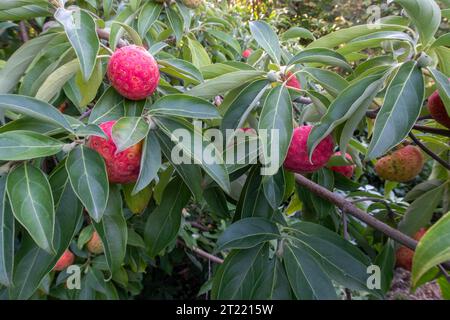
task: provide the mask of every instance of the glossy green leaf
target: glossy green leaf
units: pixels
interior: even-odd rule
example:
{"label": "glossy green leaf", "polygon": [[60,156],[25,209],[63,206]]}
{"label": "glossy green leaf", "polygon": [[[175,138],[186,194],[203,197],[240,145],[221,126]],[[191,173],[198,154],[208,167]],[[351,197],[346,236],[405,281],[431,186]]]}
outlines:
{"label": "glossy green leaf", "polygon": [[138,143],[144,139],[147,135],[149,130],[149,124],[141,117],[123,117],[116,122],[112,128],[112,138],[117,148],[117,152],[120,152]]}
{"label": "glossy green leaf", "polygon": [[7,190],[10,201],[11,207],[15,217],[28,232],[39,247],[50,253],[54,253],[53,241],[55,224],[55,214],[53,197],[48,180],[44,173],[37,168],[25,162],[24,164],[16,168],[8,174],[7,183]]}
{"label": "glossy green leaf", "polygon": [[302,51],[296,55],[289,61],[288,65],[299,64],[312,63],[316,63],[334,66],[340,67],[348,71],[352,72],[352,67],[348,63],[344,56],[332,50],[324,48],[314,48],[310,49],[306,49]]}
{"label": "glossy green leaf", "polygon": [[66,167],[70,180],[73,189],[76,194],[85,207],[89,214],[96,222],[100,221],[104,213],[107,203],[109,192],[109,184],[104,160],[97,152],[84,146],[80,146],[71,151],[66,161]]}
{"label": "glossy green leaf", "polygon": [[191,56],[192,64],[198,68],[200,68],[203,66],[211,64],[211,61],[209,56],[202,44],[196,40],[195,40],[188,38],[188,44],[191,54]]}
{"label": "glossy green leaf", "polygon": [[190,62],[179,59],[171,58],[173,59],[166,59],[158,60],[158,64],[161,66],[160,71],[169,75],[186,80],[191,81],[194,85],[200,83],[204,81],[202,75],[197,67]]}
{"label": "glossy green leaf", "polygon": [[0,179],[0,254],[0,284],[8,287],[12,285],[12,277],[14,265],[14,244],[15,222],[13,214],[7,197],[6,186],[7,177],[3,175]]}
{"label": "glossy green leaf", "polygon": [[183,20],[182,16],[173,8],[174,7],[168,6],[165,11],[170,25],[174,33],[177,40],[178,41],[180,41],[183,35]]}
{"label": "glossy green leaf", "polygon": [[249,23],[250,31],[257,42],[269,55],[273,59],[274,63],[280,64],[281,54],[281,50],[278,38],[276,34],[270,26],[266,22],[262,21],[251,21]]}
{"label": "glossy green leaf", "polygon": [[315,38],[312,32],[304,28],[300,27],[291,27],[291,28],[284,32],[281,36],[281,40],[285,41],[287,40],[300,38],[301,39],[306,39],[315,40]]}
{"label": "glossy green leaf", "polygon": [[242,49],[238,41],[232,36],[227,33],[217,30],[208,30],[208,33],[215,38],[221,41],[232,48],[236,53],[240,54]]}
{"label": "glossy green leaf", "polygon": [[198,119],[217,119],[221,117],[216,107],[213,104],[206,100],[196,97],[177,94],[167,95],[157,100],[150,108],[150,114],[172,116],[177,116]]}
{"label": "glossy green leaf", "polygon": [[109,87],[103,94],[97,102],[94,107],[89,117],[89,123],[101,124],[101,123],[113,120],[117,120],[125,115],[124,104],[124,98],[115,91],[113,87]]}
{"label": "glossy green leaf", "polygon": [[146,164],[141,166],[138,178],[131,195],[135,195],[149,185],[157,176],[158,171],[161,166],[161,148],[155,133],[151,130],[148,134],[143,143],[142,152],[141,163]]}
{"label": "glossy green leaf", "polygon": [[435,81],[437,89],[438,89],[440,98],[444,104],[445,108],[446,108],[447,114],[450,114],[450,81],[448,77],[438,70],[436,69],[430,68],[427,70],[429,70]]}

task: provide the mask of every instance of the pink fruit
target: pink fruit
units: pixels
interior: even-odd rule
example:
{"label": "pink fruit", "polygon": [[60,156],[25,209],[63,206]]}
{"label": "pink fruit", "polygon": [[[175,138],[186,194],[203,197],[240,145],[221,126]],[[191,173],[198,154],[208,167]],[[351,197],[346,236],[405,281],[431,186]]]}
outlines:
{"label": "pink fruit", "polygon": [[313,127],[311,126],[302,126],[295,128],[290,146],[283,166],[288,170],[298,173],[307,173],[316,171],[325,166],[333,154],[334,144],[332,137],[328,136],[319,143],[312,154],[311,163],[309,160],[307,146],[307,141],[310,133]]}
{"label": "pink fruit", "polygon": [[242,56],[246,59],[252,54],[253,50],[249,48],[245,50],[244,50],[242,54]]}
{"label": "pink fruit", "polygon": [[112,183],[117,183],[124,184],[137,181],[140,169],[142,143],[139,143],[128,148],[116,154],[117,147],[111,137],[112,128],[116,121],[107,121],[99,126],[108,137],[108,140],[97,136],[91,136],[88,142],[88,146],[98,152],[105,160],[109,181]]}
{"label": "pink fruit", "polygon": [[[413,262],[414,252],[414,251],[404,246],[401,246],[396,252],[396,266],[402,268],[406,270],[411,271]],[[413,238],[418,241],[424,236],[427,231],[427,229],[425,228],[421,228],[414,236]]]}
{"label": "pink fruit", "polygon": [[107,71],[109,79],[113,87],[123,96],[131,100],[141,100],[151,95],[156,89],[158,85],[160,75],[157,63],[151,54],[142,47],[134,45],[130,45],[117,49],[110,59]]}
{"label": "pink fruit", "polygon": [[[332,166],[330,169],[338,173],[339,173],[348,178],[350,178],[353,176],[356,165],[345,165],[343,166]],[[352,162],[352,157],[349,155],[351,154],[346,153],[345,158],[351,162]],[[341,152],[337,152],[332,156],[341,156]]]}
{"label": "pink fruit", "polygon": [[286,86],[289,87],[301,90],[301,85],[297,78],[292,72],[288,71],[286,74],[286,78],[287,82],[286,81]]}
{"label": "pink fruit", "polygon": [[69,250],[65,250],[65,251],[61,257],[59,259],[53,269],[55,271],[61,271],[65,269],[74,263],[75,257],[73,253]]}
{"label": "pink fruit", "polygon": [[434,120],[440,124],[448,128],[450,128],[450,119],[449,115],[448,115],[444,104],[440,96],[438,91],[435,91],[430,97],[428,101],[428,108],[431,115]]}

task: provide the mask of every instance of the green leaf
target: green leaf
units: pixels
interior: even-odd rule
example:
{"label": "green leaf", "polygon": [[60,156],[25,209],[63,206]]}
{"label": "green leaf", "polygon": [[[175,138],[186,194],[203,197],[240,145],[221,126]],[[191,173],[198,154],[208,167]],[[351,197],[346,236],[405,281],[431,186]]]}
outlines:
{"label": "green leaf", "polygon": [[35,132],[19,130],[20,131],[11,131],[0,134],[0,160],[16,161],[17,160],[25,160],[53,155],[61,151],[64,144],[58,140],[46,136]]}
{"label": "green leaf", "polygon": [[326,90],[334,96],[338,95],[348,87],[349,83],[343,78],[339,75],[335,73],[328,70],[313,68],[306,67],[299,72],[306,75],[311,78],[322,86]]}
{"label": "green leaf", "polygon": [[408,16],[412,21],[417,28],[419,32],[422,45],[425,46],[432,40],[435,34],[439,28],[441,21],[441,11],[437,3],[433,0],[393,0],[402,6],[405,10]]}
{"label": "green leaf", "polygon": [[416,62],[410,61],[402,65],[398,70],[388,87],[383,105],[378,114],[376,120],[372,139],[368,149],[367,158],[372,159],[376,158],[384,154],[403,140],[408,134],[412,128],[420,114],[424,98],[425,91],[423,75]]}
{"label": "green leaf", "polygon": [[31,117],[49,122],[57,125],[71,132],[73,131],[70,124],[62,114],[55,108],[51,105],[45,102],[29,97],[19,95],[7,94],[0,94],[0,110],[3,109],[8,110],[30,116]]}
{"label": "green leaf", "polygon": [[186,185],[178,178],[171,181],[164,191],[160,206],[157,207],[150,215],[145,225],[144,238],[148,248],[148,252],[151,257],[155,257],[175,239],[178,233],[181,223],[181,216],[182,210],[187,203],[190,197],[190,192]]}
{"label": "green leaf", "polygon": [[432,189],[425,192],[419,197],[411,203],[398,227],[400,231],[408,235],[413,236],[420,228],[425,227],[429,224],[432,218],[434,212],[439,204],[441,203],[444,190],[447,185],[444,183],[437,187]]}
{"label": "green leaf", "polygon": [[438,89],[440,98],[443,102],[447,112],[447,114],[450,114],[450,81],[448,77],[443,74],[443,73],[436,69],[430,68],[428,68],[435,81],[437,89]]}
{"label": "green leaf", "polygon": [[57,252],[55,255],[51,255],[45,251],[39,248],[29,236],[24,237],[19,250],[15,257],[14,281],[14,287],[10,288],[10,299],[18,299],[22,300],[29,299],[38,288],[43,278],[52,270],[56,263],[63,253],[68,247],[75,234],[83,218],[82,212],[83,208],[72,189],[69,182],[68,176],[63,163],[51,174],[50,182],[55,201],[56,207],[54,246]]}
{"label": "green leaf", "polygon": [[124,98],[115,91],[113,87],[109,87],[103,94],[97,102],[92,110],[88,122],[98,124],[113,120],[117,120],[125,115],[124,104]]}
{"label": "green leaf", "polygon": [[146,187],[157,177],[158,171],[161,166],[161,148],[159,143],[154,132],[151,130],[148,134],[143,143],[142,150],[142,154],[141,163],[146,165],[141,165],[139,174],[138,179],[132,191],[132,195],[135,195]]}
{"label": "green leaf", "polygon": [[111,276],[117,273],[122,265],[125,257],[128,233],[127,224],[122,211],[122,199],[118,185],[111,185],[110,187],[107,205],[100,223],[94,222],[94,227],[101,239],[103,244],[107,262],[111,273]]}
{"label": "green leaf", "polygon": [[348,63],[344,56],[332,50],[324,48],[314,48],[310,49],[306,49],[302,51],[296,55],[289,61],[288,65],[300,64],[311,63],[316,63],[334,66],[340,67],[347,71],[352,72],[352,67]]}
{"label": "green leaf", "polygon": [[40,51],[53,39],[58,35],[54,33],[47,34],[37,37],[28,41],[11,55],[5,65],[0,71],[0,94],[11,92],[19,81],[24,73]]}
{"label": "green leaf", "polygon": [[366,104],[369,97],[373,96],[374,92],[374,88],[372,84],[381,78],[381,75],[377,74],[365,78],[353,83],[340,93],[330,106],[319,124],[312,129],[308,139],[308,145],[309,155],[311,155],[317,145],[325,138],[339,125],[348,119],[363,103]]}
{"label": "green leaf", "polygon": [[142,47],[144,45],[140,36],[132,27],[125,23],[123,23],[119,21],[113,21],[112,24],[117,24],[125,30],[128,34],[131,39],[135,45]]}
{"label": "green leaf", "polygon": [[278,38],[276,34],[270,26],[266,22],[262,21],[250,21],[249,23],[250,31],[252,35],[260,46],[266,51],[276,64],[280,64],[281,54],[281,50]]}
{"label": "green leaf", "polygon": [[301,39],[306,39],[315,40],[315,38],[312,32],[304,28],[298,27],[291,27],[291,28],[284,32],[281,36],[281,40],[285,41],[287,40],[300,38]]}
{"label": "green leaf", "polygon": [[197,41],[190,38],[188,38],[188,44],[191,54],[192,63],[195,67],[200,68],[203,66],[211,64],[211,61],[204,47]]}
{"label": "green leaf", "polygon": [[96,222],[100,222],[105,210],[107,203],[109,191],[109,187],[107,174],[104,160],[97,152],[84,146],[80,146],[71,151],[66,161],[66,167],[70,180],[73,189],[76,194],[85,207],[89,214]]}
{"label": "green leaf", "polygon": [[169,23],[175,35],[177,42],[180,41],[183,36],[183,20],[179,13],[170,6],[165,9],[165,10]]}
{"label": "green leaf", "polygon": [[215,106],[208,101],[200,98],[178,94],[173,94],[171,95],[167,95],[157,100],[150,108],[150,114],[172,116],[177,116],[189,118],[202,119],[217,119],[221,117]]}
{"label": "green leaf", "polygon": [[337,298],[336,293],[331,280],[321,267],[319,263],[312,258],[309,253],[296,247],[288,245],[284,247],[284,263],[288,279],[296,297],[302,300],[336,300]]}
{"label": "green leaf", "polygon": [[195,87],[189,91],[187,91],[187,94],[207,99],[212,98],[218,95],[222,95],[227,92],[242,85],[244,83],[261,78],[265,73],[265,72],[249,70],[239,70],[241,71],[231,72],[207,81]]}
{"label": "green leaf", "polygon": [[419,242],[414,255],[412,271],[412,280],[413,288],[417,286],[423,276],[433,267],[450,259],[450,214],[447,213],[435,224],[426,232]]}
{"label": "green leaf", "polygon": [[248,249],[270,240],[277,239],[280,235],[279,231],[276,224],[267,219],[258,217],[247,218],[242,219],[234,223],[226,229],[219,238],[217,242],[217,247],[215,251],[220,251],[230,249]]}
{"label": "green leaf", "polygon": [[112,138],[117,148],[116,152],[120,152],[138,143],[144,139],[147,135],[149,131],[149,124],[141,117],[123,117],[116,122],[112,128]]}
{"label": "green leaf", "polygon": [[[220,153],[212,142],[207,141],[201,132],[190,123],[184,120],[179,120],[175,118],[156,117],[155,120],[157,124],[172,141],[176,142],[176,146],[175,150],[172,150],[172,154],[176,154],[180,156],[179,162],[184,162],[190,165],[195,164],[200,164],[205,172],[226,192],[230,192],[230,183],[226,167]],[[175,131],[177,134],[173,135]]]}
{"label": "green leaf", "polygon": [[207,32],[212,36],[220,41],[224,42],[226,44],[232,48],[238,54],[240,54],[242,50],[240,45],[238,41],[232,36],[224,32],[217,30],[208,30]]}
{"label": "green leaf", "polygon": [[40,4],[36,5],[26,5],[19,7],[0,11],[0,21],[10,20],[15,21],[29,20],[35,18],[50,16],[51,15],[48,4]]}
{"label": "green leaf", "polygon": [[198,68],[189,62],[179,59],[172,58],[172,59],[157,60],[160,67],[160,71],[167,74],[177,78],[183,79],[193,83],[193,84],[197,84],[203,82],[203,77]]}
{"label": "green leaf", "polygon": [[75,51],[79,60],[84,81],[88,81],[92,74],[94,69],[100,45],[99,39],[96,32],[96,24],[93,18],[88,13],[83,10],[78,9],[76,10],[67,10],[63,8],[58,8],[55,14],[55,19],[62,24],[69,40]]}
{"label": "green leaf", "polygon": [[268,269],[269,260],[268,256],[269,252],[267,245],[262,245],[244,250],[234,250],[227,256],[223,264],[219,266],[214,276],[211,293],[212,299],[219,300],[229,300],[268,299],[271,293],[271,288],[266,286],[272,282],[266,281],[264,276]]}
{"label": "green leaf", "polygon": [[[270,90],[264,102],[258,125],[258,132],[262,140],[262,149],[265,162],[263,171],[273,174],[275,174],[284,161],[291,141],[293,130],[293,112],[291,99],[288,90],[285,86],[278,86]],[[268,134],[264,139],[260,134]],[[261,130],[267,130],[266,132]]]}
{"label": "green leaf", "polygon": [[12,277],[14,265],[14,244],[15,222],[13,214],[7,197],[6,186],[7,177],[3,175],[0,179],[0,250],[0,284],[8,287],[12,285]]}
{"label": "green leaf", "polygon": [[72,102],[76,103],[77,107],[82,109],[86,107],[90,102],[94,100],[102,83],[103,77],[104,75],[102,65],[100,61],[97,61],[92,74],[88,81],[83,81],[82,74],[79,70],[73,79],[69,83],[69,85],[73,83],[76,88],[76,92],[77,92],[81,98],[74,102],[72,99]]}
{"label": "green leaf", "polygon": [[391,287],[391,283],[394,276],[395,258],[395,254],[394,245],[392,240],[388,240],[384,246],[382,250],[376,258],[374,264],[380,267],[381,271],[381,291],[385,294],[389,291]]}
{"label": "green leaf", "polygon": [[53,197],[48,180],[43,172],[37,168],[32,166],[25,162],[24,164],[16,168],[8,174],[7,183],[7,190],[12,210],[16,219],[20,222],[39,247],[50,253],[54,253],[55,249],[53,245],[53,241],[55,224],[55,214]]}

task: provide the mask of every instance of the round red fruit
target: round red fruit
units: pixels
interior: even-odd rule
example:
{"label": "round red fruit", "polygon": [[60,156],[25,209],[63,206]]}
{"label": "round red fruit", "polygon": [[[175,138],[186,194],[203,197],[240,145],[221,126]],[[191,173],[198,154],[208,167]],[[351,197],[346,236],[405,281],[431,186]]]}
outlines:
{"label": "round red fruit", "polygon": [[286,86],[289,87],[300,90],[301,89],[301,85],[298,79],[297,78],[292,72],[288,71],[286,74],[286,78],[287,82],[286,81]]}
{"label": "round red fruit", "polygon": [[59,259],[53,269],[55,271],[61,271],[65,269],[74,263],[75,257],[73,253],[69,250],[65,250],[65,251],[61,257]]}
{"label": "round red fruit", "polygon": [[249,48],[245,50],[244,50],[242,54],[242,56],[246,59],[251,55],[253,51],[251,51],[253,50]]}
{"label": "round red fruit", "polygon": [[142,143],[136,144],[118,153],[116,153],[117,148],[112,138],[112,128],[117,121],[107,121],[99,126],[108,137],[108,140],[97,136],[91,136],[88,142],[88,146],[98,152],[105,159],[109,182],[114,183],[124,184],[136,182],[139,174],[142,150]]}
{"label": "round red fruit", "polygon": [[114,88],[123,96],[131,100],[141,100],[151,95],[156,89],[158,85],[160,74],[157,63],[150,53],[142,47],[134,45],[130,45],[117,49],[112,56],[109,62],[107,71],[109,80]]}
{"label": "round red fruit", "polygon": [[[343,166],[332,166],[330,169],[348,178],[350,178],[353,176],[356,165],[345,165]],[[345,158],[351,162],[353,161],[351,156],[349,155],[351,154],[346,153]],[[337,156],[337,157],[341,156],[341,152],[337,152],[332,156]]]}
{"label": "round red fruit", "polygon": [[448,128],[450,128],[450,118],[447,112],[444,104],[440,96],[438,91],[435,91],[430,97],[428,100],[428,109],[433,119],[440,124]]}

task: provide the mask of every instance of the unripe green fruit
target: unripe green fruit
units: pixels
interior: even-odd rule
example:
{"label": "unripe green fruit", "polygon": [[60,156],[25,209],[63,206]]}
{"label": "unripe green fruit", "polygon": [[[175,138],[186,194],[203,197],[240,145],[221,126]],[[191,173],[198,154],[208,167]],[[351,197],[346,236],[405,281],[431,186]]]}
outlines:
{"label": "unripe green fruit", "polygon": [[94,231],[91,238],[86,245],[88,251],[94,254],[99,254],[103,253],[104,250],[102,241],[99,235],[96,231]]}
{"label": "unripe green fruit", "polygon": [[398,182],[407,182],[413,179],[422,171],[424,164],[424,158],[420,148],[410,145],[407,146],[395,151],[390,155],[388,155],[378,160],[375,166],[376,173],[382,178],[386,180]]}

